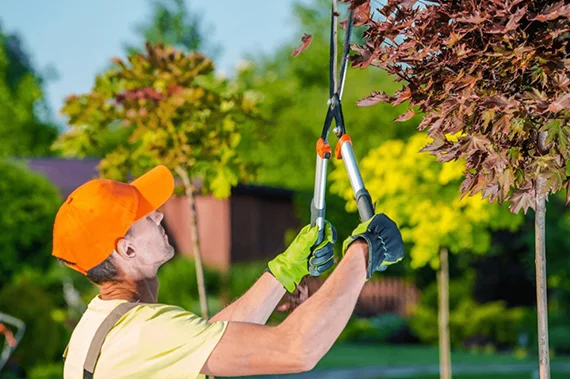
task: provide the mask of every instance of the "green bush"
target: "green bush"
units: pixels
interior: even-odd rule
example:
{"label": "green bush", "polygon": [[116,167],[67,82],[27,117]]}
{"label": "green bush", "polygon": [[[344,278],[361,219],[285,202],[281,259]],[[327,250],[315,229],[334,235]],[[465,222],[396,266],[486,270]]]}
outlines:
{"label": "green bush", "polygon": [[32,368],[29,373],[28,376],[29,379],[58,379],[62,378],[63,374],[63,361],[59,363],[55,363],[44,365],[39,365]]}
{"label": "green bush", "polygon": [[[171,261],[163,265],[159,270],[158,277],[160,283],[158,301],[162,303],[177,305],[189,311],[196,311],[199,298],[195,267],[194,261],[182,256],[178,256]],[[215,305],[221,292],[223,282],[221,273],[217,270],[208,267],[204,267],[204,274],[208,299],[216,309],[220,307]]]}
{"label": "green bush", "polygon": [[[507,308],[504,302],[500,301],[479,304],[472,298],[470,281],[470,280],[450,281],[450,318],[449,322],[451,345],[457,347],[473,344],[486,344],[491,343],[499,347],[517,345],[520,336],[526,329],[528,314],[526,308]],[[438,339],[437,282],[426,288],[425,293],[410,319],[410,326],[417,337],[424,343],[436,344]]]}
{"label": "green bush", "polygon": [[549,335],[550,347],[558,353],[569,354],[570,352],[570,325],[557,325],[549,328]]}
{"label": "green bush", "polygon": [[241,262],[232,264],[232,265],[228,273],[227,288],[230,299],[232,301],[238,298],[246,292],[262,275],[267,266],[267,261],[256,261],[254,262]]}
{"label": "green bush", "polygon": [[408,321],[405,319],[395,314],[382,314],[372,318],[361,318],[353,317],[349,322],[339,337],[340,342],[341,341],[375,343],[387,343],[390,338],[408,327]]}
{"label": "green bush", "polygon": [[17,274],[24,266],[41,267],[47,267],[53,259],[51,255],[51,244],[53,223],[61,200],[57,190],[44,176],[32,172],[23,165],[8,162],[0,159],[0,210],[0,246],[2,246],[2,263],[0,267],[0,288],[9,282],[13,275]]}

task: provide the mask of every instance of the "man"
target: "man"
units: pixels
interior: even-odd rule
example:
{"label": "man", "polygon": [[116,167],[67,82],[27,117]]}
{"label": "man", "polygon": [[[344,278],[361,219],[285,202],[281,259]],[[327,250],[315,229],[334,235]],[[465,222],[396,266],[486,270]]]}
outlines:
{"label": "man", "polygon": [[343,245],[343,258],[331,276],[316,293],[297,308],[280,325],[272,327],[264,325],[286,291],[292,292],[309,271],[319,274],[332,265],[332,247],[336,240],[334,228],[327,222],[323,242],[314,247],[318,234],[317,227],[305,227],[284,253],[269,262],[267,270],[243,296],[209,320],[204,320],[178,307],[157,303],[158,289],[157,270],[175,254],[161,225],[162,215],[157,209],[173,194],[174,180],[167,167],[158,166],[130,184],[106,180],[93,180],[76,189],[63,204],[57,214],[54,227],[53,254],[67,265],[84,274],[99,287],[99,295],[92,300],[74,331],[65,354],[64,378],[198,378],[204,375],[227,376],[294,373],[310,370],[330,348],[348,321],[364,283],[376,271],[403,258],[403,246],[401,236],[395,224],[382,213],[357,227]]}

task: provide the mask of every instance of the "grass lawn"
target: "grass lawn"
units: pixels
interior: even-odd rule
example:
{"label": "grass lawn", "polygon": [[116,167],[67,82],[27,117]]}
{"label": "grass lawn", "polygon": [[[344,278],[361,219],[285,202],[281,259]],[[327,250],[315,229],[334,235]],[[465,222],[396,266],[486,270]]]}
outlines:
{"label": "grass lawn", "polygon": [[[437,365],[439,361],[437,347],[416,345],[408,346],[386,345],[336,343],[316,367],[320,369],[330,369],[339,368],[362,367],[375,365],[392,366],[421,365]],[[466,351],[453,351],[452,356],[452,364],[487,364],[532,363],[537,362],[537,357],[530,355],[523,359],[517,359],[511,354],[494,354],[474,353]],[[570,357],[560,357],[554,356],[551,362],[570,363]]]}
{"label": "grass lawn", "polygon": [[[516,374],[494,374],[491,378],[504,379],[533,379],[530,374],[525,375],[518,373]],[[490,374],[474,375],[457,375],[453,374],[453,379],[491,379]],[[570,374],[566,373],[557,374],[556,372],[551,372],[551,379],[570,379]],[[428,375],[430,376],[417,376],[414,378],[425,379],[439,379],[439,376]],[[384,376],[376,379],[392,379],[389,377]]]}

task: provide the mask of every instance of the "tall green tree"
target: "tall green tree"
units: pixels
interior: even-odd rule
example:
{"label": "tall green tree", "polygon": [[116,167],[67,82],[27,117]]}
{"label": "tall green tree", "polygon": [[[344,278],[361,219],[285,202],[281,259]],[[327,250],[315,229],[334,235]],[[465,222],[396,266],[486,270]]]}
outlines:
{"label": "tall green tree", "polygon": [[106,134],[109,129],[126,129],[126,139],[104,157],[99,166],[99,170],[104,177],[126,181],[130,175],[137,177],[159,163],[169,167],[182,182],[189,203],[191,218],[190,226],[203,316],[208,317],[206,297],[195,206],[195,195],[198,190],[221,198],[230,196],[232,186],[250,179],[250,170],[238,153],[241,142],[253,138],[255,131],[253,120],[256,116],[256,95],[250,91],[242,91],[240,86],[215,76],[214,66],[211,60],[198,53],[185,53],[174,48],[147,44],[146,54],[133,53],[127,60],[115,59],[116,67],[97,77],[91,93],[68,97],[62,112],[69,117],[70,131],[59,138],[58,147],[67,155],[78,157],[84,156],[99,142],[98,137]]}
{"label": "tall green tree", "polygon": [[[502,229],[516,230],[521,224],[524,217],[511,214],[507,208],[489,204],[480,197],[468,197],[461,199],[458,190],[466,165],[463,161],[450,162],[440,165],[433,156],[418,153],[428,141],[425,134],[416,134],[407,141],[391,140],[370,151],[368,155],[362,159],[360,167],[363,178],[378,210],[390,215],[399,226],[404,241],[412,246],[410,253],[412,267],[418,268],[428,264],[435,269],[439,269],[438,277],[439,291],[439,321],[441,377],[445,379],[451,378],[450,342],[449,333],[449,286],[448,251],[458,253],[467,251],[482,255],[490,249],[491,230]],[[336,164],[336,168],[331,176],[334,181],[332,190],[343,196],[347,201],[347,209],[354,212],[357,208],[345,169],[341,164]],[[457,137],[449,136],[448,139],[457,141]]]}
{"label": "tall green tree", "polygon": [[41,117],[40,111],[45,105],[43,96],[42,79],[31,66],[29,57],[24,51],[20,40],[17,36],[6,34],[0,27],[0,141],[0,157],[27,156],[38,156],[53,155],[49,148],[57,136],[57,127]]}
{"label": "tall green tree", "polygon": [[202,19],[198,13],[191,10],[185,0],[148,0],[152,11],[148,20],[135,26],[135,31],[141,38],[143,42],[138,46],[131,45],[126,48],[130,51],[140,51],[144,50],[144,43],[148,42],[152,44],[162,43],[187,52],[194,51],[199,51],[206,52],[211,56],[217,51],[217,47],[208,40],[205,26]]}

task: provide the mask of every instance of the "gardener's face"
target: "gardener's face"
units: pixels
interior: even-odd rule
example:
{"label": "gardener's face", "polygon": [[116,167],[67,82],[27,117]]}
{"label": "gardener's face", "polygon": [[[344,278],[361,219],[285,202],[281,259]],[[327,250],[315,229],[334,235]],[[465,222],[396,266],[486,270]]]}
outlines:
{"label": "gardener's face", "polygon": [[174,249],[170,244],[164,229],[161,225],[163,215],[160,211],[155,211],[133,224],[128,233],[121,241],[119,245],[123,250],[128,252],[125,257],[131,267],[144,274],[155,273],[158,268],[174,256]]}

